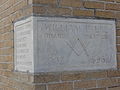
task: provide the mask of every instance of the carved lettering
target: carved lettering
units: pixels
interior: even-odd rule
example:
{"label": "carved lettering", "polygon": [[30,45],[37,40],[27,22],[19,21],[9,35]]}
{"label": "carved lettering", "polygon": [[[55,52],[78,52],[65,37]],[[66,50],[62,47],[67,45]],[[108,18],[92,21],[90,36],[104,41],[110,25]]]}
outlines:
{"label": "carved lettering", "polygon": [[29,18],[19,22],[15,24],[15,54],[14,53],[15,59],[15,66],[16,70],[25,71],[29,71],[33,73],[36,72],[42,72],[71,71],[90,70],[103,69],[107,69],[116,68],[116,53],[115,26],[115,21],[113,20],[101,20],[85,19],[65,18],[44,17],[34,17],[33,19],[33,16]]}
{"label": "carved lettering", "polygon": [[25,69],[30,68],[31,68],[32,64],[32,61],[31,60],[33,56],[32,55],[32,41],[31,43],[32,38],[32,34],[31,25],[28,23],[24,24],[23,24],[16,27],[15,36],[15,54],[16,64],[17,66],[15,67],[21,67],[22,66],[27,68]]}

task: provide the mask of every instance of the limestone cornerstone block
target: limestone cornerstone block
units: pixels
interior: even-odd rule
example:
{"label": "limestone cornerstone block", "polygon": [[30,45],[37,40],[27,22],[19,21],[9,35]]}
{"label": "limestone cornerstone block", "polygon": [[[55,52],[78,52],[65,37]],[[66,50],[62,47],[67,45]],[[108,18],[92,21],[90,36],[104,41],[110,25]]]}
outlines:
{"label": "limestone cornerstone block", "polygon": [[40,72],[47,72],[66,71],[72,71],[89,70],[114,69],[117,67],[116,56],[116,40],[115,21],[113,20],[105,20],[85,19],[61,18],[45,17],[36,17],[32,16],[28,18],[27,19],[16,22],[14,26],[14,39],[15,51],[14,55],[15,63],[15,70],[20,71],[35,73]]}

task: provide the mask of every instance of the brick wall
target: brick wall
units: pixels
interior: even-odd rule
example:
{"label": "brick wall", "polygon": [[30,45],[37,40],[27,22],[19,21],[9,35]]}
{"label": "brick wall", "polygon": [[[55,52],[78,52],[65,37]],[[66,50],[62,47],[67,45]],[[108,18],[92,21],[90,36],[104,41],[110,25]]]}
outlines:
{"label": "brick wall", "polygon": [[32,14],[32,8],[31,1],[29,0],[0,0],[0,90],[34,90],[34,86],[32,85],[33,79],[32,75],[25,74],[21,73],[14,72],[14,67],[13,50],[14,52],[13,45],[13,28],[14,30],[13,22],[19,19],[29,15]]}
{"label": "brick wall", "polygon": [[[120,0],[0,0],[0,90],[120,90],[120,38]],[[79,72],[81,71],[71,72],[55,72],[47,73],[33,74],[17,72],[14,72],[14,65],[13,52],[14,48],[13,43],[13,32],[14,26],[13,22],[22,18],[25,18],[31,15],[47,16],[64,17],[85,18],[111,19],[115,19],[116,21],[116,27],[117,37],[116,35],[117,43],[117,52],[118,70],[111,70],[91,71],[87,71]]]}

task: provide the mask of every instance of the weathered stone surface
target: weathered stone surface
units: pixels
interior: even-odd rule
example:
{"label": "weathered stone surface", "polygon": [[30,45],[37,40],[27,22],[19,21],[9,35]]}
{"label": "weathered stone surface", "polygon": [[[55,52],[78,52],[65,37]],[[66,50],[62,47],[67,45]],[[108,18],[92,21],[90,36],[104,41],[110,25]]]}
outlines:
{"label": "weathered stone surface", "polygon": [[[109,20],[104,20],[84,19],[63,18],[59,18],[37,17],[29,17],[29,18],[15,23],[15,64],[16,70],[20,71],[39,72],[45,72],[66,71],[74,71],[87,70],[108,69],[112,69],[117,67],[116,62],[116,40],[115,35],[116,37],[115,26],[115,21]],[[22,39],[27,38],[24,40]]]}

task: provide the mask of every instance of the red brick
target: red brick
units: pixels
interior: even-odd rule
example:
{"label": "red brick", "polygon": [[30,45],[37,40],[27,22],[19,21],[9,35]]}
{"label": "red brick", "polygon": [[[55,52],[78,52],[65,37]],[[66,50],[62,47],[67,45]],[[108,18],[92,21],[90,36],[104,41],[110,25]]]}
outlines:
{"label": "red brick", "polygon": [[87,81],[83,81],[77,82],[74,83],[74,87],[75,89],[86,88],[92,88],[96,87],[96,80],[91,80]]}
{"label": "red brick", "polygon": [[115,18],[115,13],[111,11],[96,11],[95,14],[95,16],[103,18]]}
{"label": "red brick", "polygon": [[120,77],[120,71],[114,70],[109,70],[107,76],[110,77]]}
{"label": "red brick", "polygon": [[52,5],[57,3],[57,1],[55,0],[33,0],[33,4],[52,4]]}
{"label": "red brick", "polygon": [[73,90],[73,84],[71,83],[58,83],[56,84],[52,84],[48,85],[48,90]]}
{"label": "red brick", "polygon": [[83,7],[83,2],[79,0],[61,0],[60,3],[61,6],[74,7]]}
{"label": "red brick", "polygon": [[87,1],[84,3],[84,7],[87,8],[91,8],[100,9],[104,9],[104,3],[96,2],[91,1]]}
{"label": "red brick", "polygon": [[89,90],[106,90],[106,88],[94,88],[92,89],[86,89]]}
{"label": "red brick", "polygon": [[106,87],[115,86],[119,84],[119,83],[118,79],[114,78],[110,78],[112,79],[108,79],[98,80],[97,83],[98,87]]}
{"label": "red brick", "polygon": [[120,90],[120,87],[110,87],[112,88],[108,88],[108,90]]}
{"label": "red brick", "polygon": [[58,8],[51,7],[47,8],[47,14],[50,15],[56,15],[61,16],[59,15],[64,16],[70,16],[72,11],[70,10],[72,9],[64,8]]}
{"label": "red brick", "polygon": [[117,4],[110,3],[106,4],[106,10],[118,10],[119,12],[120,8],[120,4]]}
{"label": "red brick", "polygon": [[61,75],[61,80],[65,81],[74,80],[81,80],[86,78],[86,74],[83,72],[63,72]]}
{"label": "red brick", "polygon": [[56,73],[44,73],[46,74],[42,73],[41,74],[35,75],[34,78],[34,82],[37,83],[42,83],[55,82],[59,82],[60,78],[60,75]]}
{"label": "red brick", "polygon": [[94,10],[84,10],[74,9],[73,12],[73,16],[94,16]]}

